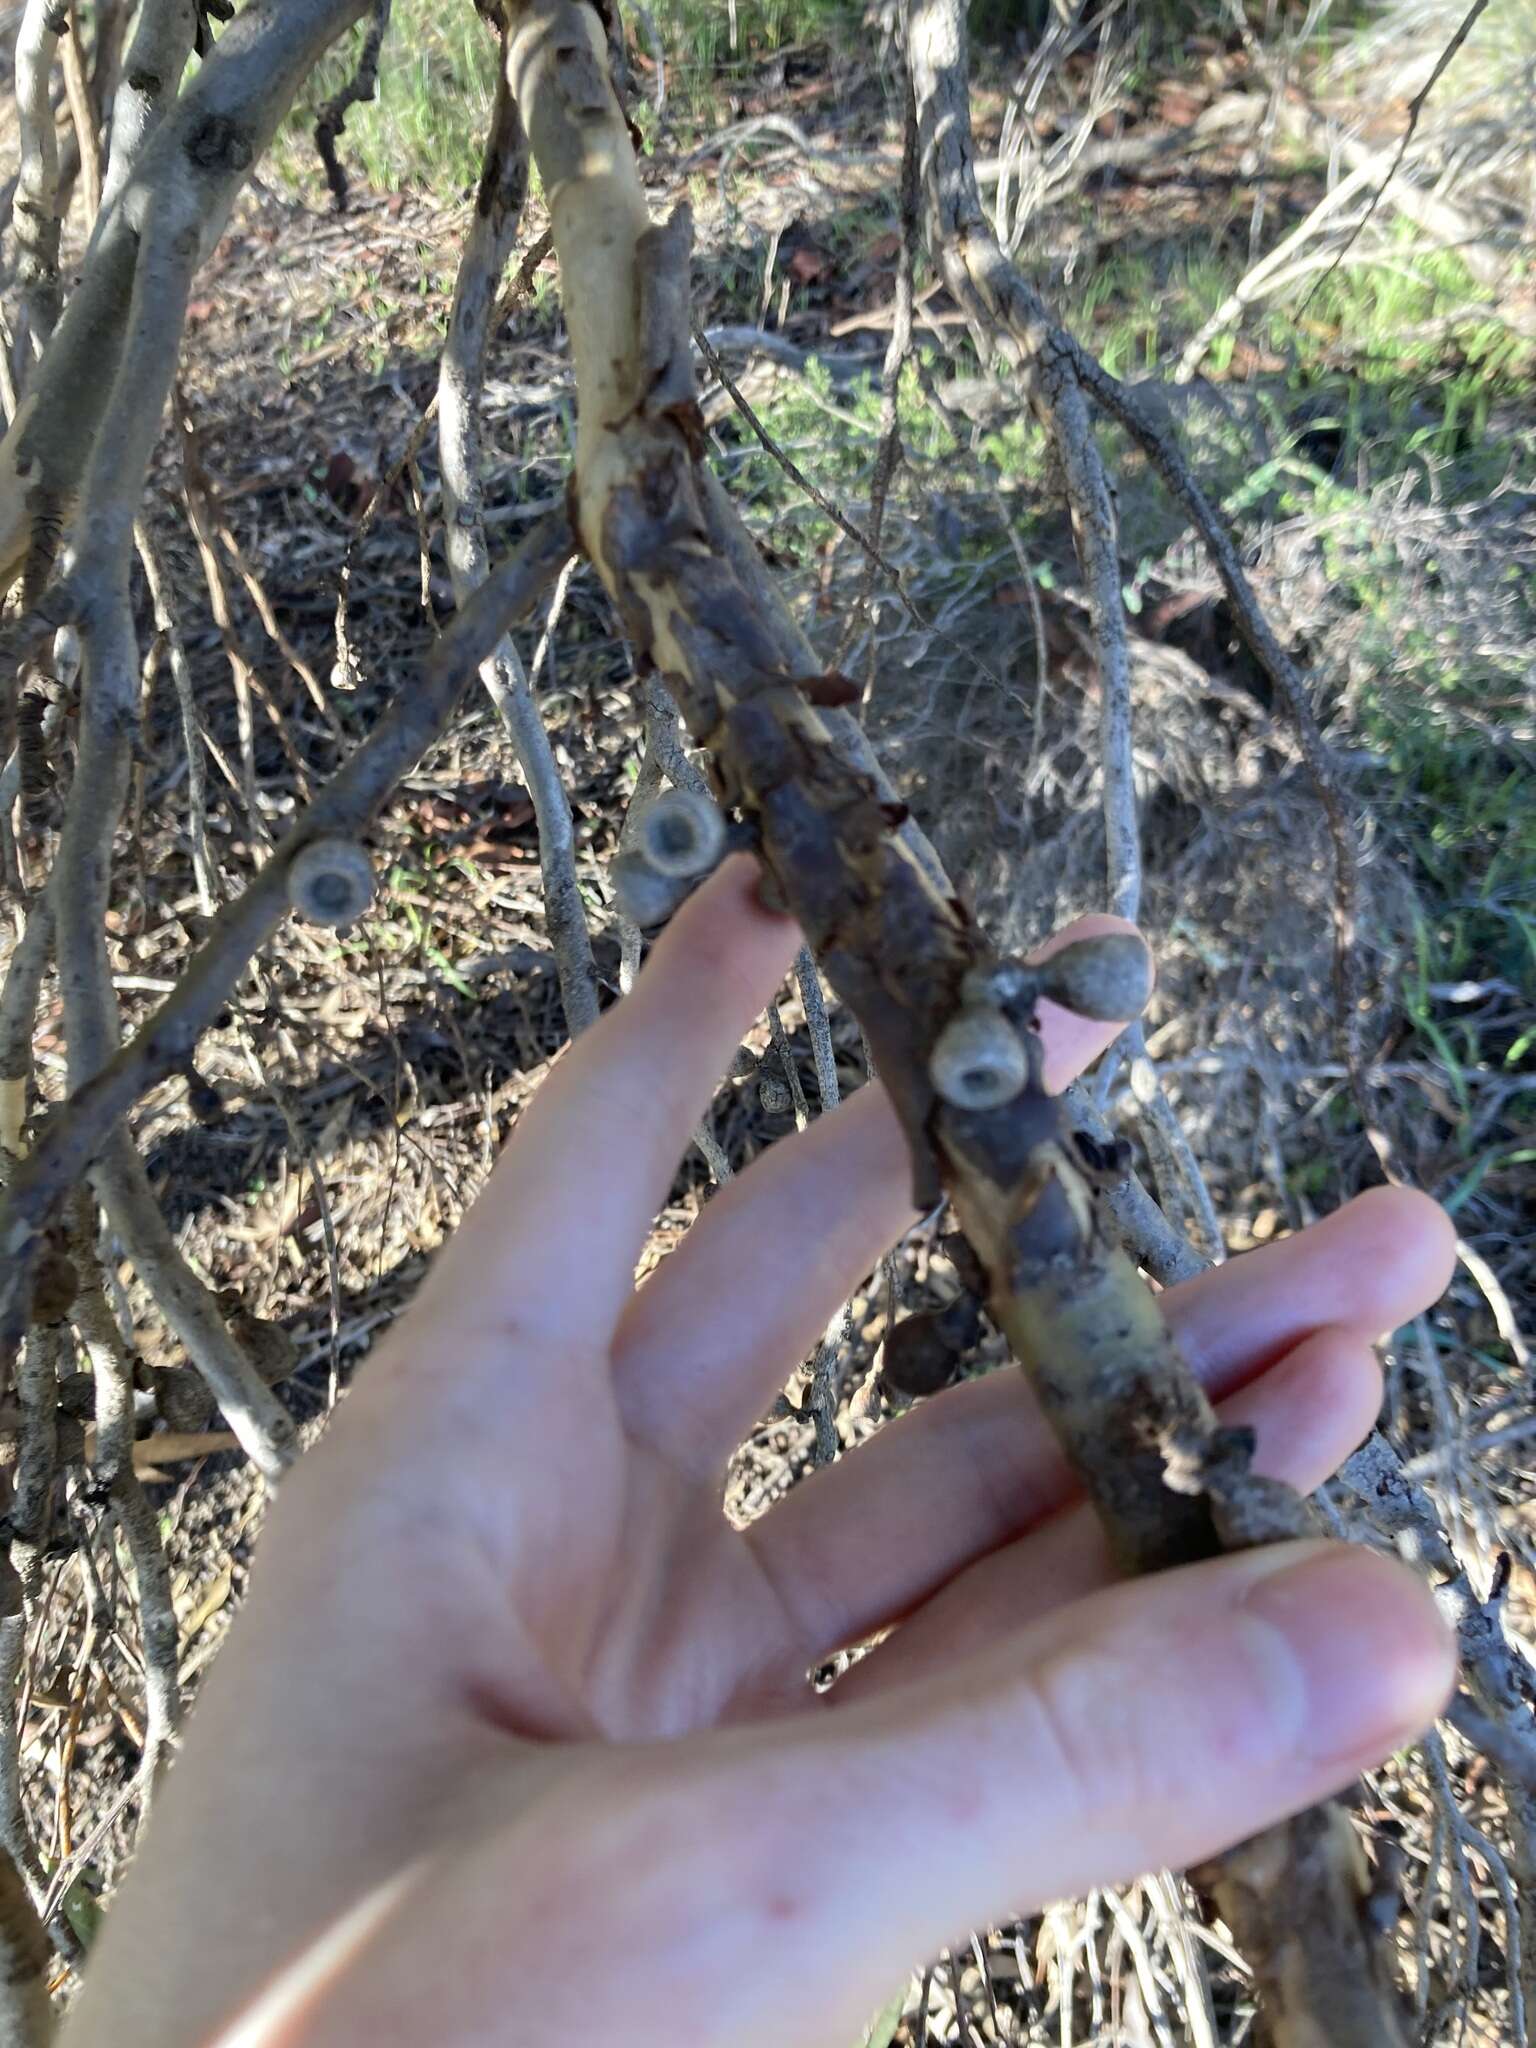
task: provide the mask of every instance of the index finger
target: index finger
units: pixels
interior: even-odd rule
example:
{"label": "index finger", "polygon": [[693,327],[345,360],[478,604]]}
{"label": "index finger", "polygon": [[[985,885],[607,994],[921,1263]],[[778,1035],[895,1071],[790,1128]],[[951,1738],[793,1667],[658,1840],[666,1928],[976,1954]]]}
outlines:
{"label": "index finger", "polygon": [[636,1261],[692,1131],[746,1031],[778,988],[799,941],[793,921],[764,910],[757,895],[757,864],[748,856],[734,856],[687,902],[657,944],[633,989],[568,1050],[522,1114],[487,1186],[438,1260],[424,1296],[457,1331],[492,1330],[605,1347],[633,1288]]}

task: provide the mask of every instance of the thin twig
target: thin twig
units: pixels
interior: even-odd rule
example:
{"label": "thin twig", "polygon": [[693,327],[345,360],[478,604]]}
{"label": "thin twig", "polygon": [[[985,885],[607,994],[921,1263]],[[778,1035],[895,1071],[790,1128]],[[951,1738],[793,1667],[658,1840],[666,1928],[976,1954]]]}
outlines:
{"label": "thin twig", "polygon": [[66,96],[78,146],[81,184],[87,220],[94,221],[100,205],[102,186],[102,159],[91,96],[84,66],[80,9],[74,0],[70,0],[67,24],[60,48]]}
{"label": "thin twig", "polygon": [[265,633],[307,692],[330,733],[339,738],[341,728],[328,698],[315,672],[293,644],[280,623],[265,588],[227,520],[220,515],[216,520],[216,531],[220,543],[230,558],[245,588]]}
{"label": "thin twig", "polygon": [[815,960],[808,947],[802,947],[797,955],[794,970],[800,991],[817,1082],[820,1113],[825,1114],[837,1106],[840,1094],[835,1055],[826,1005]]}
{"label": "thin twig", "polygon": [[845,646],[860,623],[870,633],[866,693],[874,686],[876,663],[876,642],[871,619],[878,551],[882,544],[887,498],[902,452],[900,429],[900,382],[912,344],[913,289],[920,228],[918,150],[916,116],[910,81],[903,64],[901,77],[904,114],[899,214],[900,234],[894,289],[891,331],[882,367],[879,439],[870,489],[869,532],[871,551],[866,557],[857,609],[850,619]]}
{"label": "thin twig", "polygon": [[355,70],[341,88],[323,107],[315,123],[314,140],[338,214],[346,211],[349,193],[348,178],[336,146],[345,129],[347,116],[354,105],[373,101],[377,91],[379,60],[390,17],[391,0],[375,0]]}
{"label": "thin twig", "polygon": [[882,552],[875,541],[866,533],[811,480],[779,445],[727,371],[700,328],[693,327],[693,339],[712,375],[719,381],[761,445],[805,494],[889,579],[909,613],[915,616],[905,592],[899,568]]}
{"label": "thin twig", "polygon": [[1335,256],[1333,264],[1312,286],[1297,309],[1297,320],[1348,254],[1370,220],[1401,168],[1425,107],[1435,87],[1451,64],[1489,4],[1489,0],[1472,0],[1472,4],[1437,59],[1426,81],[1410,102],[1405,128],[1388,169],[1359,220],[1354,225]]}
{"label": "thin twig", "polygon": [[[528,179],[526,142],[502,73],[487,140],[475,216],[462,256],[437,391],[445,550],[458,604],[481,586],[490,570],[484,523],[480,413],[491,308],[518,229]],[[556,960],[568,1032],[578,1036],[599,1014],[596,975],[575,864],[574,832],[570,804],[525,670],[510,635],[504,636],[481,668],[481,679],[512,742],[535,811],[548,933]]]}

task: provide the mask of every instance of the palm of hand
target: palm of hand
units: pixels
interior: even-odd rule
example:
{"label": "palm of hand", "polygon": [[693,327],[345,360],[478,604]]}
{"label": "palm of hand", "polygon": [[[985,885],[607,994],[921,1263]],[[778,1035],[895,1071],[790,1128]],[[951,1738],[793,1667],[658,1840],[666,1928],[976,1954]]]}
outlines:
{"label": "palm of hand", "polygon": [[[770,1154],[713,1200],[683,1245],[636,1292],[634,1263],[710,1085],[782,973],[794,935],[758,910],[735,863],[683,913],[635,991],[573,1050],[522,1117],[505,1161],[320,1446],[283,1488],[249,1604],[199,1710],[197,1747],[174,1775],[135,1891],[114,1916],[121,1953],[167,1893],[198,1936],[178,1976],[189,2041],[241,2003],[351,1901],[391,1901],[404,1872],[527,1853],[531,1818],[562,1798],[559,1839],[607,1843],[638,1795],[650,1827],[688,1837],[678,1786],[691,1786],[697,1827],[737,1766],[796,1771],[834,1727],[874,1754],[893,1715],[988,1691],[979,1660],[1025,1633],[1046,1657],[1083,1627],[1072,1604],[1109,1583],[1109,1564],[1016,1373],[971,1382],[918,1409],[739,1533],[719,1509],[725,1461],[844,1298],[911,1220],[903,1147],[888,1105],[874,1087]],[[1304,1488],[1317,1484],[1370,1426],[1379,1392],[1369,1337],[1419,1309],[1442,1284],[1446,1228],[1430,1205],[1383,1193],[1293,1240],[1174,1291],[1167,1308],[1197,1369],[1259,1433],[1261,1464]],[[250,1877],[189,1910],[210,1798],[249,1843]],[[1047,1006],[1048,1077],[1060,1087],[1112,1034]],[[806,1683],[816,1662],[896,1621],[896,1632],[823,1698]],[[140,2034],[114,2009],[113,2042],[167,2041],[164,2012],[147,1993]],[[314,1846],[274,1900],[270,1871],[297,1827]],[[1148,1840],[1158,1854],[1203,1853],[1198,1818],[1188,1841]],[[578,1856],[570,1884],[590,1902],[594,1865]],[[406,1997],[372,1978],[370,2016]],[[312,2038],[353,2038],[331,2016]]]}

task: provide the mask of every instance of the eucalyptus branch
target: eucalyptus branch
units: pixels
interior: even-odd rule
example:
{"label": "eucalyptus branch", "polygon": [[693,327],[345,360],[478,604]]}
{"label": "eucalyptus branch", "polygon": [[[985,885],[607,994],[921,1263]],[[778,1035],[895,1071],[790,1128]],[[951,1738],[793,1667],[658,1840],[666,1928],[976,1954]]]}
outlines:
{"label": "eucalyptus branch", "polygon": [[[909,1141],[917,1207],[927,1209],[945,1187],[987,1275],[992,1313],[1023,1360],[1124,1565],[1147,1570],[1308,1527],[1302,1503],[1246,1472],[1252,1444],[1226,1436],[1171,1341],[1155,1300],[1101,1222],[1094,1164],[1077,1149],[1061,1105],[1043,1092],[1031,971],[996,961],[950,889],[915,858],[899,834],[906,814],[848,759],[830,725],[837,694],[793,632],[759,564],[750,565],[707,473],[688,346],[688,211],[651,225],[595,11],[578,0],[527,0],[513,9],[509,73],[550,204],[579,399],[573,503],[581,540],[614,599],[632,646],[667,677],[693,738],[708,748],[720,797],[754,824],[772,883],[863,1028]],[[1324,1998],[1334,2041],[1395,2048],[1406,2039],[1368,1917],[1347,1821],[1327,1807],[1267,1835],[1218,1866],[1223,1911],[1265,1948],[1256,1957],[1281,2042],[1301,2043]],[[945,206],[934,238],[969,302],[994,317],[970,275],[1006,284],[972,181],[959,6],[915,5],[908,21],[924,168]],[[1082,454],[1081,403],[1068,358],[1038,331],[1031,362],[1077,406],[1057,435],[1068,459]],[[1272,1918],[1278,1898],[1303,1931],[1308,1965],[1301,1989]],[[1101,564],[1097,608],[1111,609]]]}
{"label": "eucalyptus branch", "polygon": [[20,167],[12,206],[24,306],[33,345],[40,350],[50,339],[60,311],[59,253],[61,226],[58,140],[51,91],[53,59],[67,22],[67,0],[26,0],[16,41],[15,64]]}
{"label": "eucalyptus branch", "polygon": [[[218,242],[239,189],[320,54],[363,10],[367,0],[290,0],[282,7],[246,7],[232,20],[190,84],[148,135],[114,202],[104,210],[79,282],[28,387],[28,400],[0,443],[0,584],[8,585],[41,546],[51,558],[65,524],[73,517],[118,383],[137,277],[146,260],[162,262],[173,249],[179,261],[195,267]],[[127,495],[131,510],[137,505],[138,483]],[[152,439],[159,410],[148,421]]]}
{"label": "eucalyptus branch", "polygon": [[183,72],[193,52],[197,31],[196,0],[141,0],[113,100],[109,155],[102,186],[102,217],[115,204],[151,136],[178,93]]}
{"label": "eucalyptus branch", "polygon": [[[77,613],[82,657],[78,759],[50,886],[72,1089],[94,1081],[119,1053],[120,1030],[106,939],[115,828],[125,797],[138,721],[139,663],[128,584],[136,507],[172,377],[197,240],[155,215],[139,242],[129,308],[108,409],[83,480],[92,518],[61,602]],[[260,1470],[275,1478],[289,1461],[296,1439],[291,1419],[229,1333],[210,1294],[179,1252],[126,1128],[108,1121],[69,1184],[94,1160],[93,1180],[109,1220],[142,1278]],[[3,1284],[20,1294],[27,1284],[28,1254],[21,1249]],[[35,1163],[36,1155],[15,1176],[13,1191]]]}

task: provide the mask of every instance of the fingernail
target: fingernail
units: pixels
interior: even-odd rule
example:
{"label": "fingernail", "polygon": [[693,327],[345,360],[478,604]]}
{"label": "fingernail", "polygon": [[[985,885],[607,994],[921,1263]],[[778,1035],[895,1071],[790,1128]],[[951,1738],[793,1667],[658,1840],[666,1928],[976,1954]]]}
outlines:
{"label": "fingernail", "polygon": [[[1243,1598],[1244,1611],[1276,1632],[1299,1679],[1303,1698],[1298,1737],[1303,1753],[1320,1767],[1368,1768],[1423,1731],[1444,1707],[1455,1679],[1455,1640],[1437,1611],[1428,1587],[1402,1565],[1360,1548],[1329,1543],[1310,1546],[1306,1553],[1255,1578]],[[1252,1555],[1253,1565],[1261,1569],[1261,1554]]]}

